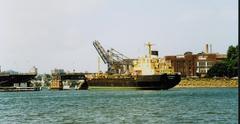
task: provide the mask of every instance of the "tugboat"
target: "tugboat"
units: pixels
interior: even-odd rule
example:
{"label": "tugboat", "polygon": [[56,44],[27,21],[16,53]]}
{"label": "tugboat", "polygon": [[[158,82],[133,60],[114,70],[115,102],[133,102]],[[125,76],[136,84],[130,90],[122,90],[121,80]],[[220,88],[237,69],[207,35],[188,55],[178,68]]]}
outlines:
{"label": "tugboat", "polygon": [[108,65],[108,71],[105,73],[98,73],[94,75],[90,75],[86,76],[88,84],[90,89],[93,88],[129,88],[149,90],[167,90],[177,85],[181,80],[181,74],[173,72],[173,69],[171,65],[171,61],[167,60],[163,58],[158,58],[158,51],[152,51],[152,45],[149,41],[146,45],[148,46],[148,55],[141,57],[137,59],[130,59],[119,52],[113,49],[107,50],[107,53],[101,45],[99,41],[94,41],[93,44],[104,63]]}

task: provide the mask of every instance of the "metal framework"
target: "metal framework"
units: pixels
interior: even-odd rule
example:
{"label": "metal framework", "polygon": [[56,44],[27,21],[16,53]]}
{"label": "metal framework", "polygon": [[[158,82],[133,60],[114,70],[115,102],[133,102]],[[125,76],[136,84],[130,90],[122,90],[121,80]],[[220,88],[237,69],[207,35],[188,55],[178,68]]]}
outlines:
{"label": "metal framework", "polygon": [[126,72],[128,68],[126,68],[130,65],[132,65],[132,63],[129,58],[124,55],[116,50],[112,48],[111,49],[106,51],[102,46],[99,41],[95,40],[93,43],[93,45],[97,51],[99,55],[103,61],[104,63],[108,65],[108,71],[106,72],[111,73],[124,73]]}

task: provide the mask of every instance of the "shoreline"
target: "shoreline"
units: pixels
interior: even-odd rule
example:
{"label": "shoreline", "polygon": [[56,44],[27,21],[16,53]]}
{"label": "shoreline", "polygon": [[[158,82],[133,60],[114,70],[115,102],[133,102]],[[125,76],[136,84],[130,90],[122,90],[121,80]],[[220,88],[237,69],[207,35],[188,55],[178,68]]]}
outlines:
{"label": "shoreline", "polygon": [[238,86],[238,80],[234,79],[218,79],[202,78],[198,79],[184,78],[184,80],[183,78],[179,84],[174,87],[177,88],[193,88],[197,87],[208,88],[219,88],[217,87],[222,88],[227,87],[232,88],[230,87],[235,88],[239,87]]}

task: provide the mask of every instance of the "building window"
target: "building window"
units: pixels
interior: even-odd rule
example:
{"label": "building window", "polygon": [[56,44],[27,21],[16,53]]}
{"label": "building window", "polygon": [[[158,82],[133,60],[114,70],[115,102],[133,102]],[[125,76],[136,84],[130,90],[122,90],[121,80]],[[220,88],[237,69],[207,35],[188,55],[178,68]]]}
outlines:
{"label": "building window", "polygon": [[206,66],[206,65],[205,61],[201,61],[196,63],[198,64],[196,65],[201,66]]}

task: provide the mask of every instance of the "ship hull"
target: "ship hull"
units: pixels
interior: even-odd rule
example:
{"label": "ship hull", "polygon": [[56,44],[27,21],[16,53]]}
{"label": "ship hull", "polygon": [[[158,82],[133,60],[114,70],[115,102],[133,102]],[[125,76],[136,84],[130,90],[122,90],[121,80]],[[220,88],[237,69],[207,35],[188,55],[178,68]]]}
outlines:
{"label": "ship hull", "polygon": [[95,78],[87,81],[90,89],[93,88],[129,88],[147,90],[166,90],[172,88],[178,84],[181,80],[181,76],[177,74],[175,75],[171,75],[163,74],[161,75],[146,75],[130,77],[121,77],[115,78],[117,77],[107,78]]}

